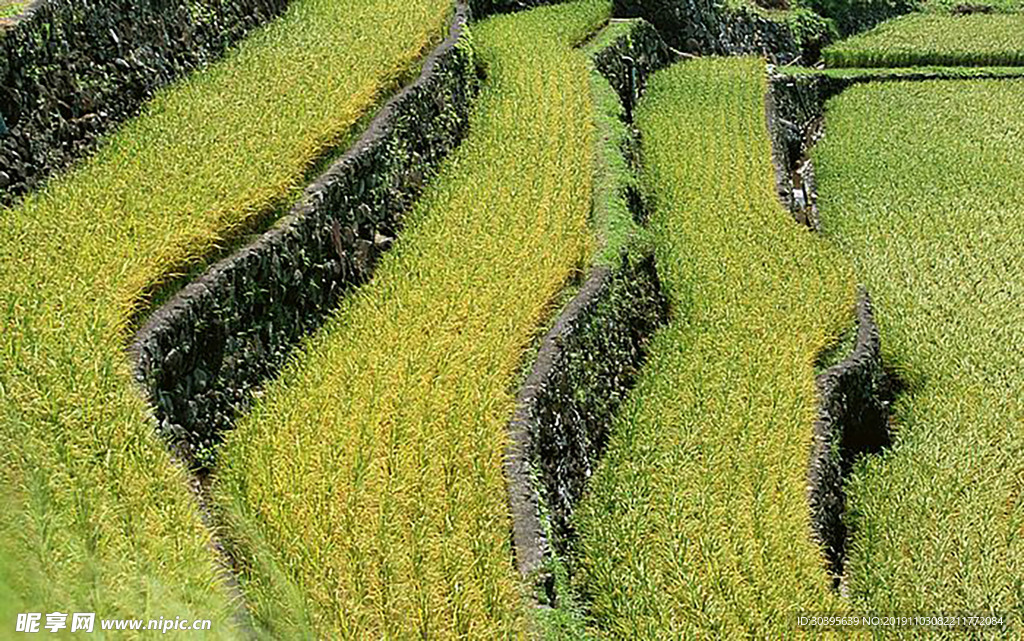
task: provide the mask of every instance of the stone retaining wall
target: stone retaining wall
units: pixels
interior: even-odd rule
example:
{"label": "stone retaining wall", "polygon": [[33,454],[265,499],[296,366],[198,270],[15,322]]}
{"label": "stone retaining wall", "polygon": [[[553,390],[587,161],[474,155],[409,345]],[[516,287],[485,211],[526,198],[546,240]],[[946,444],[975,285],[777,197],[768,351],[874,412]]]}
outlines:
{"label": "stone retaining wall", "polygon": [[254,28],[283,13],[289,0],[35,0],[26,11],[0,28],[0,206],[9,205],[20,195],[94,148],[97,138],[136,113],[154,92],[194,69],[215,59]]}
{"label": "stone retaining wall", "polygon": [[296,343],[319,327],[346,290],[370,278],[378,255],[387,250],[401,227],[402,214],[410,208],[439,162],[462,140],[479,78],[465,28],[469,12],[463,5],[456,13],[449,36],[430,56],[419,79],[388,102],[359,141],[308,188],[303,198],[282,221],[252,244],[216,264],[157,311],[137,335],[131,351],[136,363],[136,378],[154,405],[160,433],[169,440],[177,454],[199,468],[211,464],[212,448],[232,425],[236,414],[249,406],[253,390],[277,373]]}

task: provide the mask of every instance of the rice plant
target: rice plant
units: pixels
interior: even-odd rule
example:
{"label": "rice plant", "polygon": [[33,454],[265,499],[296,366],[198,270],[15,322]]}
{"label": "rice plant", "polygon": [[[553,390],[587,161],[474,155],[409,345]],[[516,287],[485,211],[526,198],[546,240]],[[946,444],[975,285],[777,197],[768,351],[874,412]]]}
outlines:
{"label": "rice plant", "polygon": [[930,12],[912,14],[888,21],[869,31],[829,46],[823,52],[823,59],[828,67],[901,67],[926,66],[1024,66],[1024,14],[1014,13],[975,14],[958,16]]}
{"label": "rice plant", "polygon": [[1024,10],[1024,0],[974,0],[967,2],[960,0],[925,0],[919,4],[919,10],[940,13],[951,13],[961,15],[967,13],[1019,13]]}
{"label": "rice plant", "polygon": [[[590,256],[594,243],[588,227],[593,177],[594,129],[587,57],[574,47],[609,17],[609,1],[586,0],[491,19],[473,28],[473,39],[487,76],[465,141],[447,162],[408,219],[405,231],[379,265],[373,281],[350,297],[286,369],[226,441],[215,488],[233,550],[244,560],[243,586],[259,620],[281,637],[292,638],[307,626],[320,638],[509,638],[526,633],[523,590],[513,568],[509,539],[510,523],[502,459],[521,358],[562,287]],[[280,618],[295,602],[301,606],[299,615]]]}
{"label": "rice plant", "polygon": [[902,80],[949,80],[1019,78],[1024,76],[1024,67],[962,67],[920,66],[918,67],[870,67],[866,68],[844,67],[819,69],[804,67],[775,68],[776,73],[782,75],[799,79],[808,76],[823,76],[827,78],[846,81],[851,83]]}
{"label": "rice plant", "polygon": [[877,611],[1002,613],[1012,624],[1001,633],[1015,639],[1024,629],[1024,482],[1024,352],[1024,178],[1019,170],[1024,162],[1024,79],[872,84],[852,88],[827,104],[827,136],[814,152],[824,232],[852,259],[874,297],[886,363],[902,378],[906,388],[894,407],[895,436],[892,451],[857,468],[848,489],[853,531],[848,569],[850,594],[857,606]]}
{"label": "rice plant", "polygon": [[651,222],[661,278],[673,308],[673,320],[653,340],[645,372],[614,423],[609,448],[577,512],[578,554],[575,564],[577,586],[589,599],[597,630],[614,638],[791,638],[800,634],[793,618],[798,611],[841,611],[818,546],[812,541],[805,479],[817,402],[813,361],[851,321],[854,287],[848,263],[783,210],[774,192],[770,142],[764,119],[765,63],[752,57],[687,61],[655,74],[635,115],[644,141],[645,185],[656,206]]}
{"label": "rice plant", "polygon": [[0,530],[0,590],[24,611],[94,611],[98,617],[201,614],[214,620],[214,634],[231,635],[230,604],[215,574],[214,557],[184,476],[155,437],[146,407],[132,380],[124,350],[127,323],[149,289],[287,200],[304,181],[306,172],[331,146],[350,137],[358,120],[415,65],[426,49],[444,33],[452,7],[447,0],[373,0],[339,3],[332,0],[297,0],[281,19],[252,35],[223,61],[160,93],[139,116],[107,140],[96,155],[14,207],[0,211],[0,497],[5,508]]}
{"label": "rice plant", "polygon": [[15,17],[24,11],[28,3],[18,0],[0,0],[0,19]]}

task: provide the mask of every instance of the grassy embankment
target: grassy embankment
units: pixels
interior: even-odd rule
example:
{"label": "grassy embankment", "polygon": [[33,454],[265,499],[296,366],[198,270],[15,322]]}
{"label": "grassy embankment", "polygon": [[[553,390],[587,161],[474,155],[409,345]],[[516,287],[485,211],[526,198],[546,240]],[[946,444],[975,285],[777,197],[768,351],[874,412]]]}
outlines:
{"label": "grassy embankment", "polygon": [[854,297],[852,273],[843,258],[785,213],[774,194],[770,144],[764,120],[765,75],[763,62],[755,59],[707,59],[678,65],[655,74],[636,115],[644,140],[645,184],[657,207],[651,221],[662,281],[673,307],[673,320],[654,339],[646,369],[616,421],[608,451],[577,514],[580,555],[577,580],[601,631],[621,638],[793,637],[793,613],[840,609],[818,547],[811,539],[805,477],[817,402],[813,373],[817,356],[850,323]]}
{"label": "grassy embankment", "polygon": [[869,31],[829,46],[823,51],[823,59],[828,67],[902,67],[927,66],[1024,66],[1024,14],[995,13],[954,16],[932,12],[912,14],[888,21]]}
{"label": "grassy embankment", "polygon": [[900,373],[910,387],[894,407],[895,439],[891,452],[858,467],[848,490],[854,530],[849,562],[850,590],[855,603],[878,612],[1001,612],[1014,618],[1019,635],[1024,613],[1024,403],[1020,394],[1024,379],[1024,177],[1018,169],[1024,165],[1024,81],[966,81],[869,85],[852,88],[828,104],[828,135],[814,152],[824,230],[850,256],[875,299],[886,362]]}
{"label": "grassy embankment", "polygon": [[218,584],[208,540],[181,470],[172,464],[147,417],[147,409],[132,380],[124,348],[127,324],[149,290],[297,192],[308,170],[330,147],[352,135],[353,125],[444,35],[452,6],[445,0],[379,0],[342,4],[329,0],[297,0],[282,18],[249,37],[223,61],[156,95],[140,117],[125,124],[95,155],[15,207],[0,212],[0,495],[6,508],[0,530],[0,590],[10,611],[93,611],[100,617],[194,616],[215,619],[214,632],[227,635],[229,603]]}
{"label": "grassy embankment", "polygon": [[960,67],[928,66],[906,67],[869,67],[865,68],[845,67],[820,69],[794,66],[776,70],[781,74],[798,79],[802,79],[809,76],[823,76],[829,78],[860,82],[870,82],[938,80],[997,79],[1024,77],[1024,67]]}
{"label": "grassy embankment", "polygon": [[588,224],[592,196],[594,131],[586,55],[573,47],[608,18],[609,2],[591,0],[493,18],[474,27],[473,40],[488,73],[466,140],[447,162],[414,211],[393,250],[382,259],[373,281],[353,295],[285,370],[227,441],[215,490],[239,557],[251,560],[242,581],[260,619],[285,638],[309,631],[320,637],[437,637],[508,638],[525,632],[523,589],[513,569],[509,539],[510,521],[502,458],[521,358],[565,282],[588,261],[594,247]]}
{"label": "grassy embankment", "polygon": [[[594,187],[592,225],[596,235],[597,244],[594,263],[614,268],[620,266],[623,251],[638,250],[643,243],[647,233],[635,219],[628,200],[628,190],[640,190],[638,177],[626,155],[639,149],[639,143],[633,140],[629,125],[625,122],[624,107],[617,92],[591,62],[589,90],[594,107],[594,121],[596,132],[594,159]],[[583,48],[585,54],[592,59],[619,39],[629,37],[634,25],[630,19],[610,23]]]}

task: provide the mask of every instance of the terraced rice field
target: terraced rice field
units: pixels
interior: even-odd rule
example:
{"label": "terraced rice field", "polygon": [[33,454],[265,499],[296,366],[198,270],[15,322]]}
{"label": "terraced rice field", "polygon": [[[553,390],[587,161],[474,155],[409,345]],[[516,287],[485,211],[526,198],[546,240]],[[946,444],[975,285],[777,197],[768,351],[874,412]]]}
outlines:
{"label": "terraced rice field", "polygon": [[921,10],[930,12],[949,13],[962,13],[966,8],[980,12],[991,12],[1008,13],[1019,12],[1024,8],[1024,4],[1019,0],[980,0],[976,2],[965,3],[954,0],[925,0],[921,5]]}
{"label": "terraced rice field", "polygon": [[1019,621],[1024,609],[1024,409],[1019,392],[1024,371],[1021,348],[1024,317],[1020,303],[1024,290],[1024,179],[1020,176],[1024,131],[1019,106],[1024,100],[1024,82],[1016,80],[906,83],[854,87],[828,104],[828,135],[815,152],[824,232],[854,264],[875,298],[886,359],[909,387],[894,409],[895,441],[891,451],[858,467],[849,489],[855,535],[848,569],[851,599],[868,610],[1001,612]]}
{"label": "terraced rice field", "polygon": [[573,47],[608,19],[609,3],[591,0],[483,21],[472,34],[488,77],[468,137],[416,209],[394,251],[384,259],[373,282],[349,299],[227,440],[217,494],[230,523],[237,557],[256,560],[243,574],[243,586],[259,617],[284,638],[293,638],[304,625],[320,637],[440,637],[507,638],[525,631],[522,588],[513,572],[508,537],[510,522],[502,470],[505,430],[513,410],[515,379],[525,350],[562,286],[588,259],[594,246],[587,227],[592,191],[594,134],[587,57]]}
{"label": "terraced rice field", "polygon": [[126,324],[154,286],[288,200],[307,179],[306,172],[326,151],[352,134],[354,125],[407,73],[445,30],[452,6],[443,0],[375,0],[350,6],[322,0],[303,0],[294,4],[284,18],[253,36],[223,62],[160,94],[141,115],[108,140],[97,155],[0,216],[0,468],[5,506],[1,541],[11,608],[66,608],[133,617],[174,611],[216,620],[215,631],[228,636],[230,605],[216,574],[208,538],[183,475],[154,436],[146,406],[132,382],[124,350]]}
{"label": "terraced rice field", "polygon": [[[789,66],[770,82],[765,57],[670,56],[663,41],[639,45],[655,28],[610,18],[635,11],[655,21],[670,13],[719,51],[783,46],[770,18],[825,25],[812,11],[768,12],[723,34],[721,6],[706,14],[683,0],[576,0],[528,10],[505,0],[474,0],[476,17],[454,46],[477,64],[480,87],[465,136],[437,170],[376,161],[374,143],[352,144],[381,104],[411,78],[451,25],[453,0],[294,0],[281,18],[252,33],[224,58],[161,92],[92,155],[0,214],[0,546],[0,630],[22,632],[24,613],[83,612],[109,617],[211,619],[213,638],[820,639],[827,631],[797,624],[797,615],[996,614],[1006,624],[966,631],[967,638],[1018,638],[1024,621],[1024,221],[1023,23],[1011,2],[1000,13],[954,16],[941,0],[826,49],[827,69]],[[367,162],[338,209],[367,193],[396,221],[397,239],[368,235],[342,211],[323,213],[293,249],[317,251],[314,268],[279,283],[231,281],[238,299],[300,298],[356,262],[341,236],[390,251],[358,263],[373,278],[346,293],[323,326],[297,346],[271,346],[291,360],[273,380],[239,382],[256,401],[210,453],[208,470],[185,469],[159,438],[125,350],[138,321],[216,258],[278,220],[320,169],[352,146],[345,162]],[[812,443],[829,407],[818,374],[850,353],[857,285],[865,285],[875,305],[885,366],[895,382],[890,444],[878,455],[830,451],[853,466],[839,484],[843,547],[824,551],[810,503]],[[525,481],[506,476],[519,397],[548,385],[550,433],[529,434]],[[809,152],[816,175],[822,232],[797,224],[776,193],[804,182],[808,149],[824,108],[825,138]],[[414,166],[437,132],[408,129],[397,143],[378,120],[368,137]],[[154,371],[196,418],[188,387],[208,384],[169,365],[170,346]],[[567,314],[596,274],[613,292],[566,322]],[[921,638],[935,630],[857,626],[852,638]],[[442,107],[447,88],[398,118],[463,118]],[[543,335],[553,325],[563,360],[536,355]],[[534,551],[518,540],[522,519],[538,523]],[[671,304],[669,324],[633,340],[635,328],[663,322],[663,294]],[[546,362],[572,374],[527,384]],[[852,26],[876,19],[851,2],[843,19]],[[222,328],[192,319],[196,345]],[[0,86],[0,113],[17,93]],[[359,221],[380,214],[360,200]],[[518,570],[533,551],[540,569]],[[231,341],[261,332],[246,326]]]}
{"label": "terraced rice field", "polygon": [[824,49],[823,58],[828,67],[896,67],[935,66],[1021,66],[1024,61],[1024,13],[996,13],[959,16],[930,12],[912,14],[885,22],[869,32],[849,38]]}
{"label": "terraced rice field", "polygon": [[580,588],[590,601],[599,628],[618,638],[775,637],[792,633],[791,615],[797,610],[840,610],[840,600],[830,592],[821,556],[811,540],[805,493],[806,457],[815,410],[814,361],[850,321],[854,290],[850,264],[783,212],[772,189],[771,151],[764,123],[765,80],[762,61],[751,59],[708,59],[680,64],[655,75],[636,115],[645,142],[646,184],[658,206],[651,222],[663,284],[674,308],[674,320],[654,340],[651,359],[634,393],[616,421],[608,453],[580,509]]}
{"label": "terraced rice field", "polygon": [[787,68],[786,73],[796,78],[823,77],[846,81],[879,81],[902,80],[908,81],[931,80],[985,79],[1003,79],[1024,77],[1024,67],[972,67],[916,66],[918,67],[832,68],[823,69],[799,68]]}

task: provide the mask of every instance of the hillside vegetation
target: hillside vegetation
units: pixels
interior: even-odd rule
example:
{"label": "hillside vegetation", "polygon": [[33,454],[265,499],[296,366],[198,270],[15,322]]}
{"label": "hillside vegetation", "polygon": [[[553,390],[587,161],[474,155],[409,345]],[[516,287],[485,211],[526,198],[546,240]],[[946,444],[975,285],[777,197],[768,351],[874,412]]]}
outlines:
{"label": "hillside vegetation", "polygon": [[854,532],[849,565],[850,592],[855,603],[873,611],[1004,613],[1020,624],[1024,603],[1024,407],[1019,391],[1024,385],[1024,306],[1024,176],[1016,169],[1024,164],[1024,80],[872,84],[852,88],[828,104],[828,135],[814,155],[819,181],[822,221],[827,234],[853,262],[876,302],[886,362],[904,379],[907,389],[894,408],[895,440],[890,452],[857,468],[849,491]]}
{"label": "hillside vegetation", "polygon": [[608,18],[609,2],[588,0],[489,19],[473,28],[473,39],[487,74],[467,139],[448,161],[411,215],[394,249],[384,257],[372,282],[344,302],[337,314],[308,344],[227,440],[217,492],[237,558],[248,559],[242,584],[261,621],[288,639],[310,629],[316,637],[369,638],[509,638],[525,633],[525,603],[509,545],[510,520],[502,460],[521,359],[558,293],[594,250],[588,223],[592,198],[594,130],[587,57],[576,46]]}
{"label": "hillside vegetation", "polygon": [[578,585],[591,602],[598,628],[617,638],[790,637],[796,611],[840,611],[842,602],[832,593],[820,550],[811,539],[806,477],[816,402],[814,360],[851,321],[854,291],[850,265],[782,209],[774,192],[769,139],[764,120],[765,77],[763,61],[752,57],[684,62],[655,74],[636,114],[644,142],[645,184],[656,205],[650,226],[656,241],[659,272],[673,307],[674,320],[654,338],[647,367],[615,423],[609,449],[577,514],[580,536]]}

